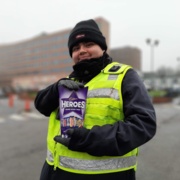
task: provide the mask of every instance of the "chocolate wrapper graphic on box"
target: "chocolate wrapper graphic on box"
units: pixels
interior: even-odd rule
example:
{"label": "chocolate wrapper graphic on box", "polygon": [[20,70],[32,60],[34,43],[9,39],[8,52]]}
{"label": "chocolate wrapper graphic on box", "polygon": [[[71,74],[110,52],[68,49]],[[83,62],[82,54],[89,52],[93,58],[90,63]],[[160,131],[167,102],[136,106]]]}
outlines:
{"label": "chocolate wrapper graphic on box", "polygon": [[61,133],[62,137],[67,137],[66,130],[70,128],[78,128],[83,126],[84,118],[85,114],[86,102],[88,88],[87,87],[79,89],[78,91],[69,90],[66,88],[62,86],[60,86],[59,89],[59,97],[60,115],[60,123]]}

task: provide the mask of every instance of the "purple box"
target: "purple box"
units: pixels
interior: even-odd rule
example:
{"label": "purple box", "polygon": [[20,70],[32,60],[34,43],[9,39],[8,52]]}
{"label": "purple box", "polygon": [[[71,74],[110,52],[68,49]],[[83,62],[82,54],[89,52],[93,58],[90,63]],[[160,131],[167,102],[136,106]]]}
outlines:
{"label": "purple box", "polygon": [[78,91],[70,90],[62,86],[60,86],[59,89],[59,95],[60,119],[60,123],[61,133],[62,137],[67,137],[66,130],[70,128],[78,128],[83,126],[85,112],[86,106],[86,101],[88,88],[87,87],[79,89]]}

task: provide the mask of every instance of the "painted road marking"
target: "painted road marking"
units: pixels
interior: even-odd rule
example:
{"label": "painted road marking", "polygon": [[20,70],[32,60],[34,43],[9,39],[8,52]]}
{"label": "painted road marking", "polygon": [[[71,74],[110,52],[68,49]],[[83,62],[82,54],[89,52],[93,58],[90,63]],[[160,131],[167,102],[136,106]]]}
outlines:
{"label": "painted road marking", "polygon": [[4,118],[0,118],[0,123],[3,123],[5,121]]}
{"label": "painted road marking", "polygon": [[21,115],[16,114],[12,114],[11,116],[10,114],[10,119],[17,121],[25,121],[27,119]]}
{"label": "painted road marking", "polygon": [[39,114],[32,112],[25,112],[21,114],[25,116],[25,117],[29,117],[37,119],[41,119],[45,117],[41,114]]}

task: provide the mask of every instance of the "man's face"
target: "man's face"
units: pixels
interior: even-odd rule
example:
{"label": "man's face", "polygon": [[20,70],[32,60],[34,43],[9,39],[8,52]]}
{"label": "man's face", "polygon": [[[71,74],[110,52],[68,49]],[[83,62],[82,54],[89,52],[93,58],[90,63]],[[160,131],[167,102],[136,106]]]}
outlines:
{"label": "man's face", "polygon": [[73,47],[72,52],[72,58],[75,64],[81,61],[94,58],[98,58],[102,56],[104,51],[101,49],[99,45],[93,42],[82,42]]}

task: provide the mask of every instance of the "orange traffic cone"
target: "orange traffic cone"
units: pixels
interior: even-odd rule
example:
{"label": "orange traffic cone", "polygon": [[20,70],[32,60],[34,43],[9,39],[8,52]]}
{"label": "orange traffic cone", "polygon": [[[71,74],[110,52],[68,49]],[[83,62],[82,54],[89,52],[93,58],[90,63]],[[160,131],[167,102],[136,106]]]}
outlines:
{"label": "orange traffic cone", "polygon": [[28,112],[28,111],[32,110],[30,108],[30,100],[27,98],[25,99],[24,110]]}
{"label": "orange traffic cone", "polygon": [[8,101],[9,99],[8,103],[9,107],[13,107],[14,105],[14,98],[13,94],[9,94],[9,98]]}

